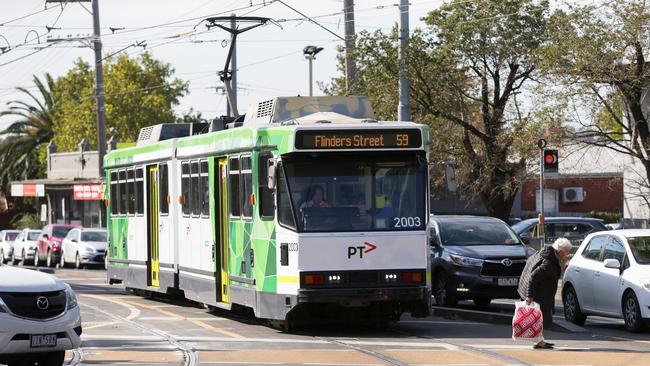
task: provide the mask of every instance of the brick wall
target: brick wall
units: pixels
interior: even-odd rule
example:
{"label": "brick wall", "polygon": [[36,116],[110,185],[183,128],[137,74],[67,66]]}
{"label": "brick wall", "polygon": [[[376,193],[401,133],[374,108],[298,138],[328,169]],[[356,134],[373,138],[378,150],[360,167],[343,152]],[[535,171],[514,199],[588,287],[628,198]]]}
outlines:
{"label": "brick wall", "polygon": [[[561,177],[553,179],[545,179],[545,189],[557,189],[559,192],[559,212],[576,213],[587,213],[591,211],[600,211],[622,213],[623,211],[624,194],[623,189],[623,177],[619,176],[599,177]],[[536,208],[535,195],[538,188],[538,179],[530,179],[525,181],[522,187],[522,210],[535,212]],[[564,203],[562,200],[562,188],[569,187],[582,187],[586,193],[586,197],[583,202],[575,203]]]}

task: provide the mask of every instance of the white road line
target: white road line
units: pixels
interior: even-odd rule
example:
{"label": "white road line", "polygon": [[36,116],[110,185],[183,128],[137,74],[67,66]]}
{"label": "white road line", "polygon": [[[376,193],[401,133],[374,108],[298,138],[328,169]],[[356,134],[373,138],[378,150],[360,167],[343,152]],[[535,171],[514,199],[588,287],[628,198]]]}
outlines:
{"label": "white road line", "polygon": [[79,294],[80,296],[93,298],[102,301],[108,301],[122,306],[128,309],[130,313],[126,318],[127,320],[131,320],[136,318],[140,316],[141,314],[140,310],[134,306],[124,302],[120,302],[112,299],[108,297],[102,296],[83,294]]}
{"label": "white road line", "polygon": [[396,324],[425,324],[448,325],[461,325],[484,326],[493,326],[493,324],[487,323],[472,322],[458,321],[427,321],[423,320],[423,321],[408,320],[406,321],[400,321]]}
{"label": "white road line", "polygon": [[[500,344],[502,345],[496,344],[464,344],[460,345],[470,348],[483,349],[504,350],[508,350],[513,349],[513,350],[522,349],[533,349],[532,343],[529,345],[516,345],[512,344],[506,345]],[[556,346],[553,348],[556,350],[568,350],[581,351],[590,350],[591,348],[580,347]]]}
{"label": "white road line", "polygon": [[89,323],[88,325],[84,324],[82,324],[84,332],[85,331],[92,329],[100,328],[102,327],[112,325],[117,323],[113,321],[109,321],[111,322],[99,322]]}
{"label": "white road line", "polygon": [[424,348],[440,348],[450,350],[458,350],[459,347],[448,343],[432,342],[415,342],[383,341],[364,341],[342,340],[337,340],[337,342],[346,344],[351,345],[374,346],[399,346],[403,347]]}
{"label": "white road line", "polygon": [[127,335],[94,335],[83,334],[81,337],[82,341],[95,340],[109,340],[132,341],[167,341],[162,337],[157,336],[131,335],[133,336]]}
{"label": "white road line", "polygon": [[228,320],[224,318],[220,318],[215,316],[216,317],[186,317],[182,319],[175,318],[171,317],[142,317],[138,318],[138,320],[143,321],[224,321]]}

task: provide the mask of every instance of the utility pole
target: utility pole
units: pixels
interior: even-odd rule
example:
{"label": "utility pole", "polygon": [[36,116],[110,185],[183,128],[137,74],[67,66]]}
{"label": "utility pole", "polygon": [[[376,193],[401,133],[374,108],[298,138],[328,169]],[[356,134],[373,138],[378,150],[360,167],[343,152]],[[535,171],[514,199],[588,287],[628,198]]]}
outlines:
{"label": "utility pole", "polygon": [[[236,37],[232,37],[232,42],[231,71],[230,69],[231,75],[232,101],[235,107],[235,110],[237,110],[237,93],[237,52]],[[232,13],[231,16],[230,29],[237,29],[236,18],[236,14]],[[228,103],[227,108],[227,115],[231,116],[230,110],[230,106]]]}
{"label": "utility pole", "polygon": [[410,87],[407,74],[407,52],[409,41],[409,0],[400,0],[399,9],[400,14],[399,29],[399,96],[398,117],[398,121],[410,121],[411,117],[409,101],[409,95]]}
{"label": "utility pole", "polygon": [[100,37],[100,32],[99,11],[98,0],[92,0],[93,26],[93,39],[95,58],[95,90],[97,113],[97,131],[99,171],[101,178],[103,175],[103,160],[106,152],[105,135],[105,97],[102,56],[102,45]]}
{"label": "utility pole", "polygon": [[544,210],[544,172],[545,168],[544,159],[544,149],[547,145],[547,141],[544,139],[538,139],[538,146],[540,150],[540,161],[539,192],[540,206],[539,204],[540,211],[538,217],[538,236],[541,237],[541,243],[540,250],[543,249],[546,242],[545,237]]}
{"label": "utility pole", "polygon": [[354,61],[352,54],[355,47],[355,31],[354,8],[354,0],[344,0],[344,9],[345,31],[346,66],[346,91],[348,95],[354,92],[353,88],[356,80],[356,64]]}

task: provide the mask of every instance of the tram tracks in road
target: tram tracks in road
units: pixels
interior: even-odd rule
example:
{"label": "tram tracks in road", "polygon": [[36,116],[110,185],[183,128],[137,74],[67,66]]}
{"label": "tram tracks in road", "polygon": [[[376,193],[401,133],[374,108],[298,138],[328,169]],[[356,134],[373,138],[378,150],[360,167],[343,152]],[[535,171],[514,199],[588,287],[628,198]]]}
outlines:
{"label": "tram tracks in road", "polygon": [[86,304],[82,304],[96,312],[100,313],[115,321],[121,322],[132,326],[144,332],[157,337],[165,341],[181,352],[183,357],[183,366],[194,366],[199,364],[199,360],[197,352],[191,347],[185,343],[178,340],[171,335],[158,329],[138,323],[137,321],[114,314],[92,305]]}

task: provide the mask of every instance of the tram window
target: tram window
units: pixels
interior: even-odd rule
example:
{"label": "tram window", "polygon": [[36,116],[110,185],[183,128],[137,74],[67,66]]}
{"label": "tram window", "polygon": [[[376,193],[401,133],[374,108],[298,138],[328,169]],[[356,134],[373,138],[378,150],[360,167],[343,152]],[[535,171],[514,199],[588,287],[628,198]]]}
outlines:
{"label": "tram window", "polygon": [[240,161],[241,165],[241,171],[240,169],[242,188],[241,186],[242,196],[242,217],[251,218],[253,214],[253,205],[252,196],[253,192],[252,181],[252,162],[250,156],[242,156]]}
{"label": "tram window", "polygon": [[128,192],[126,178],[126,171],[121,169],[118,173],[119,189],[118,187],[119,193],[119,215],[125,215],[128,210],[127,202]]}
{"label": "tram window", "polygon": [[118,179],[118,174],[115,170],[110,173],[110,193],[111,215],[119,215],[119,206],[118,202],[119,202]]}
{"label": "tram window", "polygon": [[296,228],[294,217],[291,206],[291,201],[288,190],[286,179],[281,164],[277,170],[277,174],[278,204],[278,218],[280,223],[288,227],[292,228]]}
{"label": "tram window", "polygon": [[169,213],[169,208],[168,197],[169,193],[168,178],[168,166],[165,162],[165,164],[159,164],[159,208],[160,214],[165,215]]}
{"label": "tram window", "polygon": [[198,162],[193,162],[190,164],[191,170],[190,193],[190,197],[189,202],[190,200],[191,211],[192,215],[200,215],[200,199],[199,195],[200,191],[199,180],[199,167]]}
{"label": "tram window", "polygon": [[191,213],[189,192],[190,194],[190,167],[188,162],[184,162],[182,165],[181,189],[182,195],[182,211],[183,215],[187,216]]}
{"label": "tram window", "polygon": [[258,163],[258,172],[259,204],[259,214],[262,219],[271,219],[274,217],[274,213],[273,190],[268,188],[268,165],[273,156],[271,152],[263,152],[259,154]]}
{"label": "tram window", "polygon": [[241,197],[240,186],[239,163],[239,159],[236,157],[229,159],[229,192],[230,212],[231,216],[236,217],[241,217]]}
{"label": "tram window", "polygon": [[209,185],[209,169],[207,161],[200,161],[200,177],[201,215],[205,217],[208,217],[210,213],[210,204]]}
{"label": "tram window", "polygon": [[136,214],[140,215],[144,215],[144,186],[143,169],[138,167],[135,171],[135,188],[136,210]]}
{"label": "tram window", "polygon": [[134,171],[132,168],[127,170],[127,187],[128,191],[127,196],[128,203],[127,206],[128,210],[128,214],[135,214],[135,198],[136,190],[134,178]]}

